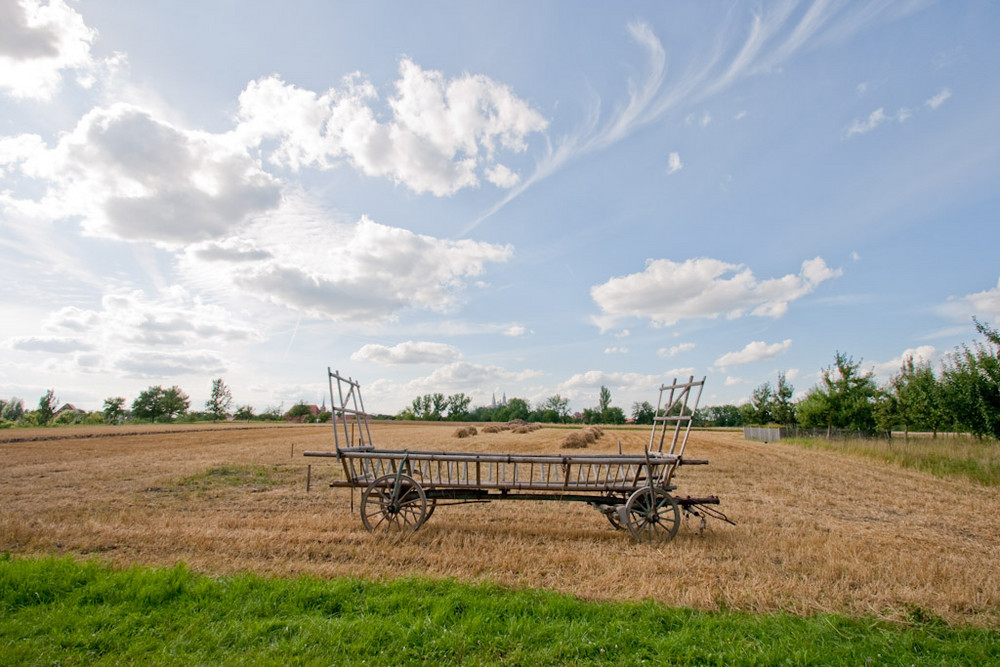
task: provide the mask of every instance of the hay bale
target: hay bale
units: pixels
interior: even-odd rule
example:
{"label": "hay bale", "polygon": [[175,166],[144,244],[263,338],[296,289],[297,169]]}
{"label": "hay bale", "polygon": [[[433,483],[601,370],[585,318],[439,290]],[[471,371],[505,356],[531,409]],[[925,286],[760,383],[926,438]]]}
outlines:
{"label": "hay bale", "polygon": [[467,438],[470,434],[467,428],[462,427],[458,429],[453,433],[453,437],[460,438]]}
{"label": "hay bale", "polygon": [[500,425],[491,424],[484,427],[483,430],[484,433],[498,433],[504,430]]}
{"label": "hay bale", "polygon": [[474,426],[469,426],[465,428],[467,428],[469,436],[473,436],[478,435],[478,431],[476,427]]}
{"label": "hay bale", "polygon": [[585,448],[589,445],[580,432],[572,432],[567,435],[561,445],[561,448],[576,449],[581,448]]}
{"label": "hay bale", "polygon": [[588,444],[596,441],[597,437],[593,431],[589,429],[586,429],[579,432],[580,435]]}

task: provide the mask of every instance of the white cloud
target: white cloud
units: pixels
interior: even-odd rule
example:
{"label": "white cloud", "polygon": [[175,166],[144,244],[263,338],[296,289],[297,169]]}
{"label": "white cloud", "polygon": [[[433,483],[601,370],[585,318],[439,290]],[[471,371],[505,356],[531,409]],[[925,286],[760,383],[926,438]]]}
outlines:
{"label": "white cloud", "polygon": [[621,355],[628,354],[629,350],[625,347],[613,346],[604,349],[604,354],[608,355],[623,354]]}
{"label": "white cloud", "polygon": [[251,217],[276,206],[281,198],[278,183],[255,164],[246,151],[221,135],[182,130],[140,108],[125,104],[116,104],[106,109],[96,108],[84,116],[73,131],[62,136],[54,148],[44,150],[32,136],[10,137],[5,145],[8,165],[16,161],[25,175],[49,182],[47,194],[37,202],[4,197],[4,203],[26,214],[53,219],[82,216],[84,229],[91,234],[129,240],[152,241],[168,246],[222,237]]}
{"label": "white cloud", "polygon": [[787,339],[779,343],[768,344],[762,341],[754,341],[749,343],[740,351],[725,353],[714,362],[714,367],[723,370],[729,366],[740,365],[773,358],[786,351],[792,344],[792,339]]}
{"label": "white cloud", "polygon": [[531,370],[519,371],[510,371],[498,366],[486,366],[464,362],[455,362],[436,369],[428,376],[408,382],[405,386],[410,395],[424,393],[429,391],[442,392],[452,392],[459,391],[484,395],[488,387],[493,387],[500,383],[511,383],[522,382],[539,376],[540,372]]}
{"label": "white cloud", "polygon": [[662,358],[670,358],[682,352],[690,351],[696,347],[696,343],[683,343],[667,348],[662,348],[658,350],[658,355]]}
{"label": "white cloud", "polygon": [[498,187],[505,188],[513,188],[520,180],[520,176],[501,163],[484,170],[487,180]]}
{"label": "white cloud", "polygon": [[867,119],[863,120],[856,120],[846,129],[845,134],[848,138],[855,135],[868,133],[884,123],[888,118],[884,112],[884,109],[880,107],[871,113]]}
{"label": "white cloud", "polygon": [[811,292],[824,281],[841,275],[841,269],[831,270],[820,257],[802,262],[800,273],[759,281],[745,265],[736,265],[709,258],[690,259],[680,263],[664,259],[647,261],[647,267],[643,272],[610,279],[605,283],[591,288],[591,295],[603,313],[592,320],[605,331],[622,318],[649,318],[655,326],[672,326],[682,319],[726,317],[732,319],[748,314],[757,316],[780,317],[786,312],[789,303]]}
{"label": "white cloud", "polygon": [[212,373],[224,370],[227,364],[218,350],[261,339],[257,329],[227,309],[206,303],[179,287],[173,287],[152,298],[139,291],[106,294],[102,299],[100,309],[86,309],[70,306],[51,313],[41,324],[47,335],[9,339],[8,346],[21,351],[72,356],[67,365],[84,372],[116,372],[133,377],[154,377],[187,373]]}
{"label": "white cloud", "polygon": [[9,344],[12,349],[22,351],[62,354],[80,351],[94,350],[94,346],[90,343],[73,337],[31,336],[29,337],[17,337],[10,339]]}
{"label": "white cloud", "polygon": [[49,99],[61,85],[64,72],[71,69],[80,72],[84,83],[93,76],[88,73],[96,67],[90,49],[97,33],[85,25],[82,17],[61,0],[52,0],[44,4],[36,0],[6,0],[0,4],[0,89],[6,89],[15,98]]}
{"label": "white cloud", "polygon": [[938,308],[939,312],[954,319],[969,321],[973,316],[993,322],[1000,322],[1000,278],[996,287],[979,292],[959,297],[953,296],[948,298],[947,302]]}
{"label": "white cloud", "polygon": [[510,337],[519,337],[523,336],[527,333],[527,329],[523,326],[519,325],[512,325],[504,330],[503,335]]}
{"label": "white cloud", "polygon": [[743,384],[746,382],[743,378],[735,377],[731,376],[727,376],[724,381],[724,386],[728,387]]}
{"label": "white cloud", "polygon": [[902,365],[906,359],[911,358],[915,364],[926,364],[933,363],[938,357],[938,353],[935,347],[930,345],[925,345],[915,348],[909,348],[905,350],[897,357],[889,361],[875,364],[874,371],[878,376],[886,379],[900,372]]}
{"label": "white cloud", "polygon": [[951,97],[952,93],[947,87],[934,96],[925,101],[926,106],[932,109],[936,109],[942,105],[945,101]]}
{"label": "white cloud", "polygon": [[[468,279],[483,274],[487,262],[505,262],[512,256],[513,247],[466,240],[444,240],[377,223],[364,216],[355,224],[333,223],[311,210],[298,210],[292,202],[272,214],[260,218],[242,232],[242,236],[221,244],[205,244],[188,247],[180,263],[181,271],[194,283],[217,289],[224,287],[317,317],[339,320],[367,321],[390,317],[404,308],[428,309],[437,312],[452,312],[461,301]],[[220,247],[231,249],[229,253],[219,251]]]}
{"label": "white cloud", "polygon": [[680,158],[679,153],[675,152],[671,152],[668,157],[668,174],[673,174],[679,171],[683,168],[683,165]]}
{"label": "white cloud", "polygon": [[446,363],[455,361],[461,358],[461,352],[456,348],[446,344],[423,341],[407,341],[391,347],[378,344],[367,344],[352,354],[350,358],[357,361],[371,361],[387,365],[433,363]]}
{"label": "white cloud", "polygon": [[687,377],[694,373],[694,368],[670,369],[662,374],[650,375],[636,373],[608,372],[594,370],[576,374],[560,384],[557,389],[559,393],[569,395],[572,399],[578,396],[585,390],[590,390],[605,386],[631,392],[635,392],[648,394],[655,393],[663,383],[673,377]]}
{"label": "white cloud", "polygon": [[547,121],[506,86],[482,75],[465,74],[449,80],[439,71],[425,70],[406,57],[400,63],[395,96],[387,100],[392,119],[382,122],[372,103],[379,98],[374,86],[357,73],[343,79],[341,90],[331,89],[321,95],[289,84],[274,76],[251,82],[240,96],[239,126],[235,133],[250,145],[263,145],[265,138],[279,139],[268,161],[295,169],[310,166],[326,169],[346,160],[369,176],[390,178],[419,193],[430,192],[441,197],[479,184],[479,170],[494,185],[511,189],[521,178],[508,167],[495,161],[500,150],[518,154],[527,148],[526,137],[547,127]]}

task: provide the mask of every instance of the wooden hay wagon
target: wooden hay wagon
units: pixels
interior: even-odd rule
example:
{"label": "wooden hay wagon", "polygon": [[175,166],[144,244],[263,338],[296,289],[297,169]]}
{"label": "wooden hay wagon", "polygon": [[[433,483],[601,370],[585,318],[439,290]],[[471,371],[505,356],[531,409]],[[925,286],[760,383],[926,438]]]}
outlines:
{"label": "wooden hay wagon", "polygon": [[[346,479],[333,481],[330,486],[362,489],[360,508],[362,522],[368,531],[413,532],[430,518],[438,505],[514,500],[586,502],[603,514],[615,529],[625,529],[638,541],[670,541],[679,529],[681,512],[729,520],[713,506],[719,503],[718,497],[678,498],[670,493],[676,489],[672,479],[681,465],[705,465],[707,461],[684,458],[684,450],[705,379],[661,386],[650,442],[641,454],[620,454],[583,455],[540,455],[444,452],[382,449],[373,446],[359,383],[328,369],[333,417],[335,451],[306,451],[303,456],[336,458],[343,466]],[[357,432],[356,445],[348,429]]]}

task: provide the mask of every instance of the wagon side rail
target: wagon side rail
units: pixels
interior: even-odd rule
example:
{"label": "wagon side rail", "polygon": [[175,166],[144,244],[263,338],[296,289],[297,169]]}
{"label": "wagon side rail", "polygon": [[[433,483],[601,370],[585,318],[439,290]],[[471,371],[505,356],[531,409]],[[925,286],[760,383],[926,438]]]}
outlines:
{"label": "wagon side rail", "polygon": [[[379,477],[396,474],[400,469],[428,488],[522,490],[553,492],[629,492],[641,486],[667,486],[669,473],[680,462],[676,456],[656,453],[637,455],[578,455],[572,456],[426,452],[401,450],[382,450],[354,447],[331,452],[308,451],[303,455],[337,457],[344,465],[346,479],[334,481],[334,486],[365,487]],[[703,463],[698,460],[684,463]]]}

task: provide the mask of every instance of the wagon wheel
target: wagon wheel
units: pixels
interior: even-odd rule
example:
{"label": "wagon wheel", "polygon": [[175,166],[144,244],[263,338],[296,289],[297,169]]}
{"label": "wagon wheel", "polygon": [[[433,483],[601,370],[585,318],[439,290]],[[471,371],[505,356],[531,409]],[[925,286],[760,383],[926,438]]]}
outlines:
{"label": "wagon wheel", "polygon": [[635,539],[642,541],[657,541],[668,542],[676,535],[680,522],[680,511],[676,500],[661,488],[643,487],[634,492],[620,511],[620,520]]}
{"label": "wagon wheel", "polygon": [[396,474],[389,474],[376,479],[367,487],[362,495],[360,509],[362,522],[369,532],[380,530],[388,532],[395,531],[406,533],[415,531],[428,518],[428,502],[423,488],[412,478],[406,475],[401,475],[397,478]]}
{"label": "wagon wheel", "polygon": [[421,525],[430,519],[434,512],[436,507],[437,503],[436,499],[427,499],[427,511]]}

